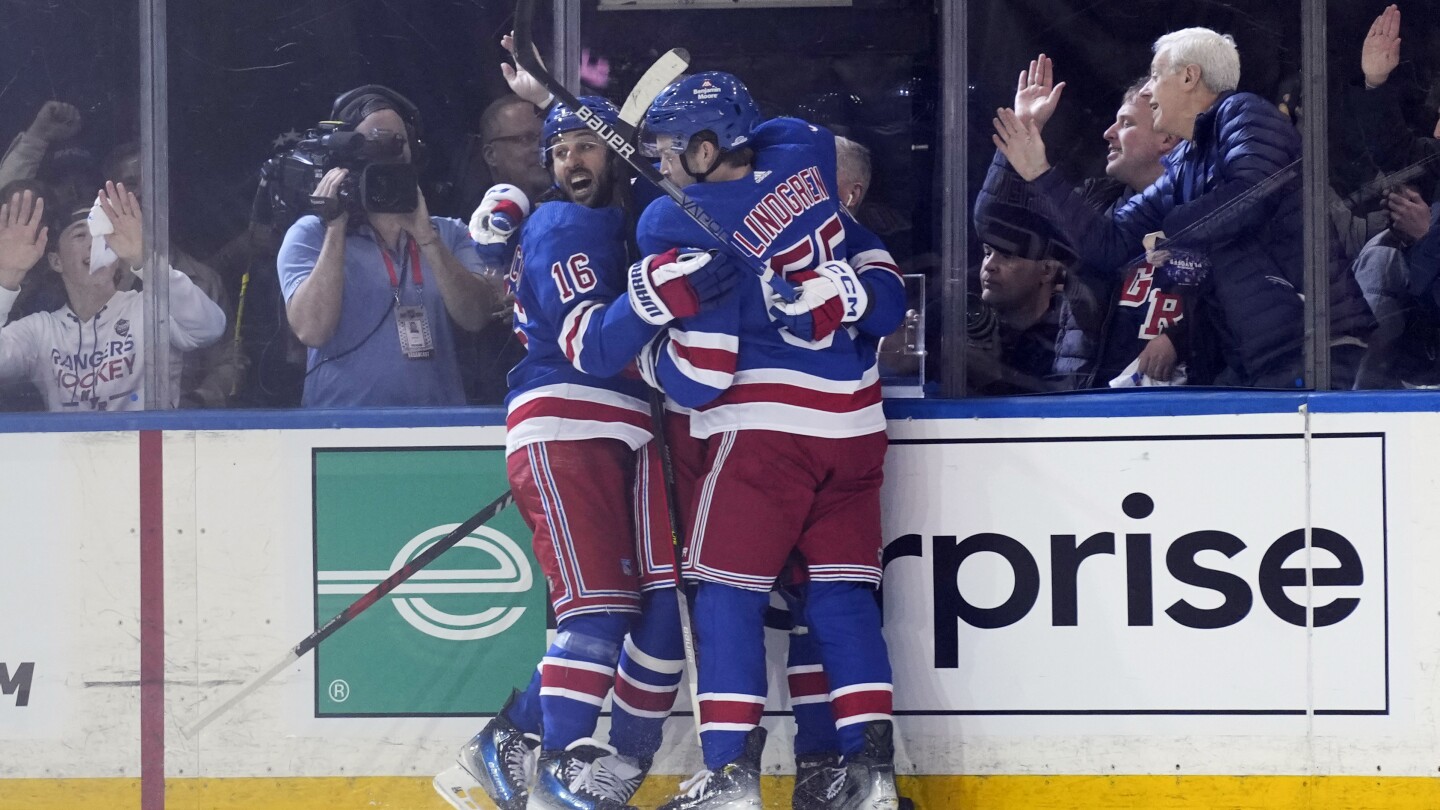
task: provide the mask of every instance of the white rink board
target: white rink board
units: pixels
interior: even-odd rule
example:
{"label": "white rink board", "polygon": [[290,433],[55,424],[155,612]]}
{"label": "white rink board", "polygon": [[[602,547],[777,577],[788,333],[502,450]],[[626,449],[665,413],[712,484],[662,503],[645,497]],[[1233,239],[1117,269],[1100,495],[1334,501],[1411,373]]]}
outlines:
{"label": "white rink board", "polygon": [[[27,705],[19,706],[21,684],[11,682],[9,694],[0,694],[0,778],[49,775],[57,771],[109,776],[138,770],[139,574],[138,441],[134,433],[55,433],[51,434],[0,434],[0,514],[5,515],[0,537],[0,661],[12,679],[23,662],[32,664]],[[127,741],[119,745],[87,745],[93,739]]]}
{"label": "white rink board", "polygon": [[[902,770],[936,774],[1347,774],[1430,775],[1440,760],[1434,672],[1440,671],[1440,567],[1439,481],[1440,415],[1396,413],[1312,415],[1307,513],[1305,422],[1299,414],[1224,416],[894,421],[885,495],[885,540],[913,537],[910,554],[890,560],[886,577],[887,629],[894,661]],[[451,717],[315,718],[313,665],[306,658],[190,741],[179,730],[313,629],[311,449],[495,445],[503,441],[503,427],[165,432],[167,770],[173,777],[423,775],[437,772],[483,720]],[[0,695],[0,737],[8,752],[0,776],[138,776],[138,564],[135,433],[0,435],[8,466],[6,564],[26,548],[26,574],[7,568],[0,583],[27,581],[32,603],[38,578],[52,609],[25,613],[25,647],[68,674],[42,690],[39,667],[29,707],[16,709],[13,695]],[[953,553],[984,532],[1033,559],[1038,581],[1033,604],[1003,627],[979,628],[949,616],[954,664],[936,667],[936,537]],[[1345,537],[1364,576],[1358,584],[1315,586],[1314,605],[1357,598],[1356,608],[1335,624],[1310,631],[1278,618],[1262,594],[1262,560],[1276,539],[1307,525]],[[1014,595],[1014,568],[994,551],[978,551],[961,562],[952,588],[983,615]],[[1115,550],[1085,557],[1075,577],[1075,625],[1057,624],[1055,535],[1086,539],[1113,532]],[[1199,576],[1249,594],[1249,610],[1220,628],[1186,627],[1165,610],[1180,601],[1213,617],[1221,592],[1189,583]],[[672,721],[658,771],[685,773],[697,764],[688,719]],[[1207,530],[1244,544],[1230,558],[1212,549],[1178,557],[1176,577],[1167,558],[1179,537]],[[1150,535],[1150,599],[1130,596],[1135,562],[1127,535]],[[1121,503],[1135,491],[1151,496],[1153,514],[1129,518]],[[782,730],[766,763],[786,767]],[[1304,584],[1278,589],[1291,602],[1306,604]],[[52,492],[86,492],[57,510]],[[0,661],[10,661],[12,619],[8,618]],[[1303,567],[1303,549],[1272,569]],[[1317,548],[1316,567],[1334,567],[1338,559]],[[1148,603],[1149,626],[1131,614]],[[7,618],[17,597],[0,596]],[[34,553],[42,530],[48,555]]]}

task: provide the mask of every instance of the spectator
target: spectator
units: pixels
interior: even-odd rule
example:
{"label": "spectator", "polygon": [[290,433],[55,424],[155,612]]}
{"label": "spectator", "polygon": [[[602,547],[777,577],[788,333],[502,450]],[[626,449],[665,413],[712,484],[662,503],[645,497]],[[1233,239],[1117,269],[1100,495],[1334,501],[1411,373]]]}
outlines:
{"label": "spectator", "polygon": [[61,101],[48,101],[41,107],[29,128],[17,135],[12,141],[0,162],[0,187],[19,179],[27,179],[35,177],[42,161],[51,147],[78,134],[82,123],[79,111],[75,106]]}
{"label": "spectator", "polygon": [[1378,322],[1355,385],[1364,389],[1430,386],[1440,384],[1440,287],[1436,283],[1440,270],[1440,205],[1428,205],[1415,188],[1407,186],[1386,194],[1386,203],[1393,221],[1392,227],[1376,236],[1362,249],[1353,269]]}
{"label": "spectator", "polygon": [[[287,232],[277,260],[289,323],[300,341],[310,348],[302,404],[308,407],[462,405],[465,401],[457,362],[451,319],[462,328],[473,331],[500,306],[500,279],[485,276],[464,223],[430,215],[417,186],[417,206],[408,213],[351,212],[339,195],[350,171],[337,167],[324,174],[313,195],[327,201],[319,214],[303,215]],[[421,132],[418,111],[401,95],[377,85],[367,85],[338,97],[330,116],[381,147],[398,145],[399,155],[387,161],[408,163]]]}
{"label": "spectator", "polygon": [[[1434,280],[1440,271],[1440,234],[1436,230],[1438,207],[1427,206],[1416,185],[1407,185],[1383,193],[1392,227],[1370,241],[1360,253],[1353,269],[1380,323],[1363,365],[1357,388],[1389,388],[1437,383],[1436,351],[1440,351],[1440,305]],[[1361,129],[1378,168],[1393,174],[1382,181],[1396,182],[1403,178],[1429,189],[1440,179],[1440,123],[1431,137],[1416,137],[1406,124],[1390,76],[1399,63],[1401,16],[1397,6],[1391,4],[1374,20],[1361,49],[1361,65],[1365,86],[1357,101]]]}
{"label": "spectator", "polygon": [[1378,167],[1385,172],[1404,173],[1420,185],[1433,186],[1440,178],[1440,122],[1436,127],[1433,137],[1416,137],[1405,122],[1396,90],[1388,80],[1399,63],[1401,15],[1397,7],[1391,4],[1375,19],[1362,47],[1361,64],[1366,89],[1359,97],[1357,104],[1362,129],[1369,149]]}
{"label": "spectator", "polygon": [[[116,289],[116,274],[125,268],[141,273],[141,211],[138,199],[123,187],[109,184],[100,193],[101,208],[115,230],[103,240],[118,258],[114,265],[92,271],[92,238],[87,223],[90,206],[73,209],[54,218],[50,227],[42,227],[45,204],[29,192],[16,194],[0,210],[0,317],[7,316],[27,272],[45,255],[49,267],[63,279],[68,303],[58,311],[31,314],[0,328],[0,378],[27,378],[42,392],[50,411],[105,410],[136,410],[144,407],[145,355],[143,300],[140,293]],[[179,271],[169,268],[171,371],[172,390],[178,391],[183,353],[217,341],[225,327],[225,315]]]}
{"label": "spectator", "polygon": [[535,201],[552,185],[552,180],[540,160],[540,145],[543,114],[537,114],[537,107],[516,94],[507,94],[495,100],[482,113],[480,124],[483,159],[489,170],[492,184],[506,183],[516,186],[526,193],[530,200]]}
{"label": "spectator", "polygon": [[[1156,41],[1150,79],[1140,94],[1151,110],[1155,130],[1183,140],[1158,181],[1107,218],[1091,210],[1049,165],[1036,123],[1021,121],[1013,110],[1002,109],[996,118],[997,172],[1015,170],[1044,201],[1044,207],[1087,264],[1120,268],[1143,252],[1146,234],[1160,233],[1163,247],[1205,258],[1206,266],[1192,273],[1200,283],[1197,302],[1211,317],[1196,320],[1192,344],[1200,343],[1199,330],[1213,351],[1192,346],[1191,382],[1254,387],[1294,387],[1303,384],[1302,224],[1298,176],[1299,134],[1273,104],[1253,94],[1235,92],[1241,64],[1233,40],[1203,27],[1166,34]],[[1351,273],[1337,254],[1329,267],[1331,315],[1331,356],[1336,387],[1349,387],[1374,320]]]}
{"label": "spectator", "polygon": [[979,302],[972,301],[967,320],[971,326],[967,348],[969,391],[983,395],[1018,394],[1060,389],[1052,379],[1062,300],[1060,286],[1067,266],[1075,260],[1074,252],[1049,222],[1027,209],[982,194],[974,208],[975,229],[983,242]]}
{"label": "spectator", "polygon": [[[483,159],[493,183],[515,185],[534,205],[554,182],[540,161],[540,146],[543,117],[531,102],[514,94],[505,94],[490,104],[482,114],[480,123]],[[467,401],[474,404],[501,404],[507,393],[506,373],[523,358],[525,351],[510,326],[510,307],[500,307],[476,334],[461,337],[462,372],[465,382]],[[495,273],[506,272],[514,249],[506,249],[503,261],[486,268]]]}
{"label": "spectator", "polygon": [[[1155,380],[1168,382],[1187,351],[1183,301],[1174,288],[1162,290],[1155,278],[1155,267],[1143,259],[1119,268],[1098,268],[1081,263],[1067,280],[1055,372],[1068,378],[1074,388],[1103,386],[1138,359],[1138,372]],[[1081,194],[1092,207],[1108,216],[1159,180],[1165,169],[1162,159],[1179,143],[1173,135],[1155,131],[1149,112],[1138,97],[1147,79],[1142,79],[1127,89],[1112,125],[1103,132],[1107,147],[1105,179],[1086,181]]]}
{"label": "spectator", "polygon": [[870,150],[863,145],[846,137],[837,135],[836,140],[838,197],[841,203],[852,217],[857,215],[871,184],[871,159]]}

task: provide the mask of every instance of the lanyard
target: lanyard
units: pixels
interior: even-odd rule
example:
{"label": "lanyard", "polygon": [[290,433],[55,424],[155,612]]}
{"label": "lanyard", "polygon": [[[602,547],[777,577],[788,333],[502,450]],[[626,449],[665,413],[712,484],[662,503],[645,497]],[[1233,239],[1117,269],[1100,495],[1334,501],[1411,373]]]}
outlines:
{"label": "lanyard", "polygon": [[[416,289],[422,288],[424,283],[419,250],[417,242],[412,238],[407,238],[407,244],[409,256],[409,266],[414,266],[415,280]],[[385,247],[377,242],[379,248],[392,284],[398,298],[401,281],[396,271],[394,263]]]}

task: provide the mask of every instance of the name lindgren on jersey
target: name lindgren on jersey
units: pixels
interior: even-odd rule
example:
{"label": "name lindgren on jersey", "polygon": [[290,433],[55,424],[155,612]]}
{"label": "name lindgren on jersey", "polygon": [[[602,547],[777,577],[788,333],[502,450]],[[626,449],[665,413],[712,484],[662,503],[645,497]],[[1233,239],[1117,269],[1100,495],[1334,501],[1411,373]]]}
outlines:
{"label": "name lindgren on jersey", "polygon": [[[778,273],[798,282],[823,261],[844,258],[854,267],[870,291],[871,309],[861,321],[812,343],[781,329],[770,316],[768,289],[758,279],[742,280],[727,297],[695,316],[669,326],[654,371],[667,394],[680,405],[694,409],[691,432],[699,437],[737,429],[765,429],[830,438],[864,435],[885,430],[876,360],[877,339],[898,327],[904,311],[904,286],[892,259],[878,239],[843,212],[833,198],[836,159],[833,134],[802,121],[782,118],[758,126],[749,145],[756,149],[753,174],[739,180],[693,184],[685,192],[718,221],[739,226],[736,239]],[[672,247],[709,246],[709,235],[666,197],[651,204],[639,222],[638,241],[644,254],[657,253]]]}
{"label": "name lindgren on jersey", "polygon": [[744,218],[745,229],[737,232],[738,240],[750,254],[757,258],[763,258],[767,250],[795,218],[831,199],[830,195],[817,167],[810,166],[793,173],[774,186],[774,190],[761,198]]}
{"label": "name lindgren on jersey", "polygon": [[659,330],[638,319],[624,294],[626,287],[625,213],[616,207],[593,209],[572,202],[543,202],[525,223],[509,278],[515,301],[514,328],[526,347],[526,355],[509,374],[507,402],[507,453],[534,442],[612,438],[637,448],[650,440],[650,423],[645,386],[636,376],[622,374],[642,346]]}

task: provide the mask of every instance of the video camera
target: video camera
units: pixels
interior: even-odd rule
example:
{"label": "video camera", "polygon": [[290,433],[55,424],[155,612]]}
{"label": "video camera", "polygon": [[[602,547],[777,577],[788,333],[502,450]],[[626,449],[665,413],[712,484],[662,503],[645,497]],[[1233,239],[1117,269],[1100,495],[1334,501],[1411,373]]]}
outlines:
{"label": "video camera", "polygon": [[[353,214],[378,213],[411,213],[418,207],[418,175],[413,165],[402,160],[406,140],[404,133],[378,132],[368,135],[343,129],[340,122],[325,121],[309,131],[294,148],[271,158],[261,169],[261,190],[268,193],[271,224],[284,228],[306,213],[315,213],[327,221],[343,211]],[[339,186],[336,199],[313,198],[311,194],[325,174],[334,168],[348,168],[350,172]]]}

